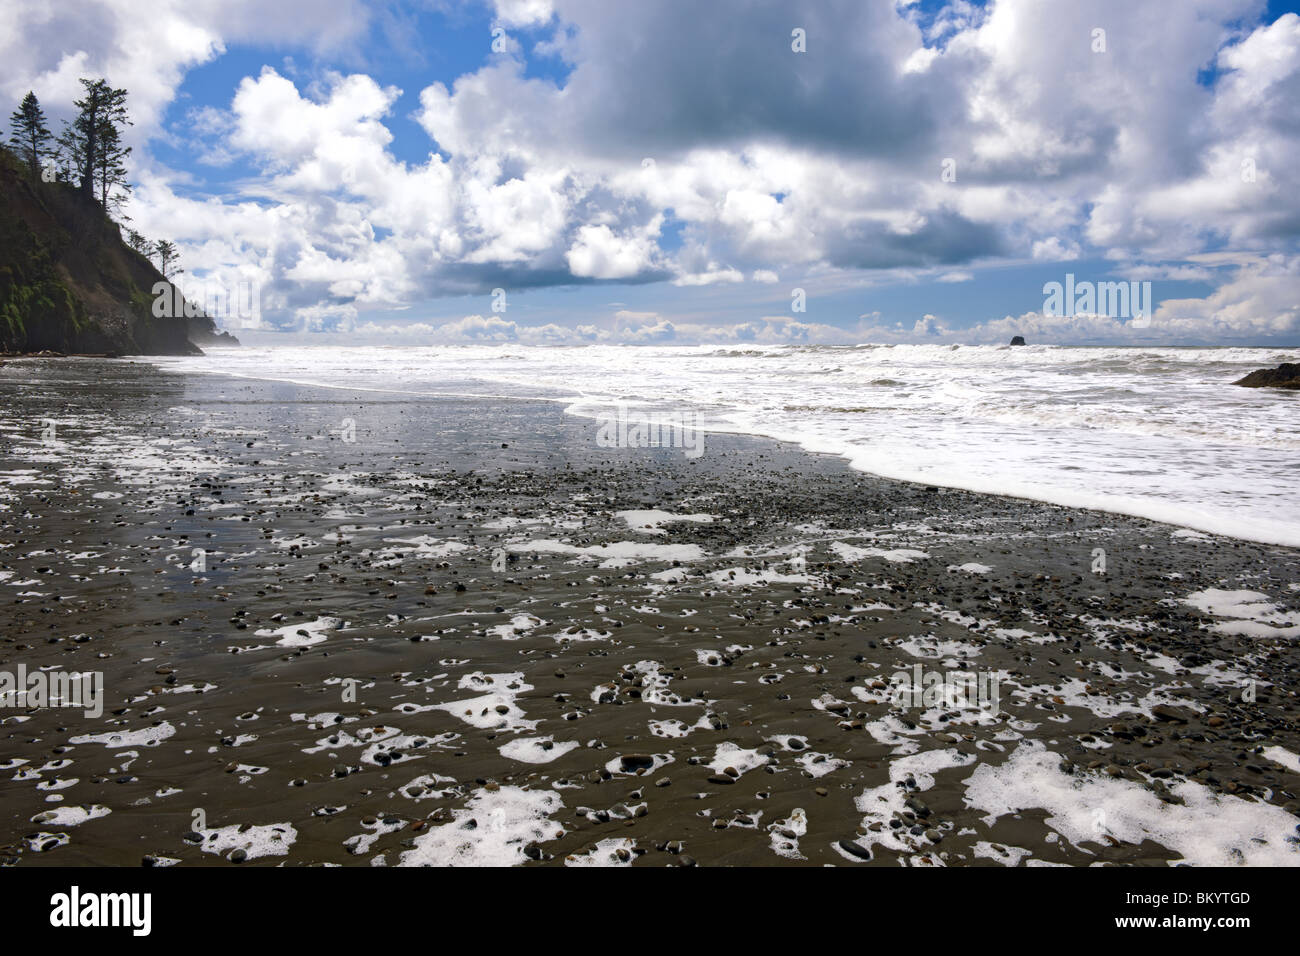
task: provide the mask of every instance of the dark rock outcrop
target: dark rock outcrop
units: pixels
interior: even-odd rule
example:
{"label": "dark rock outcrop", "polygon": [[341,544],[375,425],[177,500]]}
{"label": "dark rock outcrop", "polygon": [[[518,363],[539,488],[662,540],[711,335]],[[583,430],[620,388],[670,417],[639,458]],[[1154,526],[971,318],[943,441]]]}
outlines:
{"label": "dark rock outcrop", "polygon": [[1022,336],[1016,335],[1018,336],[1014,336],[1009,344],[1012,346],[1025,346],[1026,344],[1025,340]]}
{"label": "dark rock outcrop", "polygon": [[236,346],[240,344],[237,338],[228,332],[217,330],[212,319],[206,316],[199,317],[188,317],[186,321],[189,340],[195,345],[200,347],[211,346]]}
{"label": "dark rock outcrop", "polygon": [[1300,364],[1284,363],[1274,369],[1259,369],[1232,383],[1235,385],[1247,387],[1267,387],[1300,390]]}
{"label": "dark rock outcrop", "polygon": [[153,315],[153,285],[167,281],[148,259],[124,244],[119,227],[95,201],[86,199],[71,183],[34,181],[27,168],[9,150],[0,148],[0,351],[18,353],[52,352],[90,354],[202,354],[191,338],[218,335],[211,318],[161,318]]}

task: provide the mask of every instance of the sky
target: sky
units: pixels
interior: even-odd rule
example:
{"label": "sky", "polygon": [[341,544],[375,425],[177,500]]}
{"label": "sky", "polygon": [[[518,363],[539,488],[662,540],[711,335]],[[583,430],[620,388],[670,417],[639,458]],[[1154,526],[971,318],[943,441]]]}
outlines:
{"label": "sky", "polygon": [[[183,287],[248,344],[446,344],[993,342],[1080,344],[1300,345],[1300,19],[1294,4],[1254,0],[824,0],[798,4],[783,0],[426,0],[407,4],[340,0],[0,0],[0,96],[14,105],[33,89],[57,127],[72,114],[81,76],[103,76],[129,92],[133,229],[180,246]],[[1050,299],[1051,284],[1108,295]]]}

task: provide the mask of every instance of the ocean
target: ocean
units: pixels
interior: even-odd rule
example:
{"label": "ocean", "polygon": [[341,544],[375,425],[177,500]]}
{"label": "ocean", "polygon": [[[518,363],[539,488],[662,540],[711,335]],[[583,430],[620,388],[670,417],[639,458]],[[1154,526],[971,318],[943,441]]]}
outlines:
{"label": "ocean", "polygon": [[149,359],[161,367],[354,390],[431,395],[485,395],[541,399],[563,403],[569,413],[594,419],[608,421],[620,406],[629,418],[674,416],[709,432],[748,433],[794,442],[811,451],[845,456],[855,469],[884,477],[1142,517],[1198,531],[1273,544],[1300,546],[1300,511],[1294,486],[1300,470],[1300,398],[1295,392],[1234,387],[1231,382],[1255,369],[1300,360],[1300,349],[906,345],[810,346],[617,346],[545,347],[504,344],[491,346],[214,348],[204,357]]}

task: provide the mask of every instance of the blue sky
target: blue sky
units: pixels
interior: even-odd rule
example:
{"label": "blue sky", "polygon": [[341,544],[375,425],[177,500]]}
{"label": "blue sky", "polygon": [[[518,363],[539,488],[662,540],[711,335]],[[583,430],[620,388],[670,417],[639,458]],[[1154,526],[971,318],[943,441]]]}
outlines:
{"label": "blue sky", "polygon": [[[182,2],[43,5],[23,0],[7,50],[9,98],[34,88],[54,116],[69,108],[76,74],[103,73],[132,91],[137,188],[127,214],[146,235],[178,241],[192,292],[255,282],[262,309],[226,323],[256,341],[994,341],[1014,332],[1052,341],[1300,344],[1300,190],[1294,181],[1300,72],[1300,20],[1292,3],[1228,0],[1135,4],[1105,0],[1047,8],[1034,0],[691,4],[672,0],[630,7],[580,0],[286,3],[272,13],[249,1],[198,12]],[[1129,315],[1045,316],[1043,286],[1072,274],[1080,281],[1151,281],[1155,321],[1134,326]],[[144,40],[157,47],[156,63],[134,55]],[[792,50],[793,29],[805,30],[806,50]],[[952,159],[956,181],[943,181],[940,164]],[[493,311],[498,287],[509,305]]]}

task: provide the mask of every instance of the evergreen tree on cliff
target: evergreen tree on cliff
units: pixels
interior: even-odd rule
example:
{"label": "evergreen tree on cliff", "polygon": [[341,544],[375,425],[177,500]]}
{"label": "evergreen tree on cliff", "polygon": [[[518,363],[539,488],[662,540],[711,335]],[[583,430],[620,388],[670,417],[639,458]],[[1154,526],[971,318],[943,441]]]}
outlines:
{"label": "evergreen tree on cliff", "polygon": [[163,277],[169,279],[185,270],[174,267],[179,259],[179,252],[174,244],[169,240],[160,240],[155,244],[154,249],[159,259],[159,268]]}
{"label": "evergreen tree on cliff", "polygon": [[34,92],[29,91],[22,101],[19,108],[10,116],[11,130],[10,143],[27,163],[34,179],[39,176],[43,158],[49,156],[52,151],[50,145],[52,137],[42,109]]}
{"label": "evergreen tree on cliff", "polygon": [[131,188],[127,180],[127,172],[124,162],[132,147],[122,146],[118,127],[109,123],[102,129],[94,173],[101,206],[107,211],[120,208]]}
{"label": "evergreen tree on cliff", "polygon": [[79,179],[79,188],[86,199],[95,200],[96,185],[101,185],[101,204],[107,209],[109,194],[113,186],[125,184],[125,171],[120,162],[130,150],[121,146],[121,131],[129,122],[125,104],[127,90],[111,88],[105,80],[81,78],[86,95],[75,103],[80,111],[75,121],[66,127],[58,140]]}
{"label": "evergreen tree on cliff", "polygon": [[127,245],[132,249],[148,258],[151,256],[154,248],[153,244],[144,235],[133,229],[128,229],[126,241]]}

